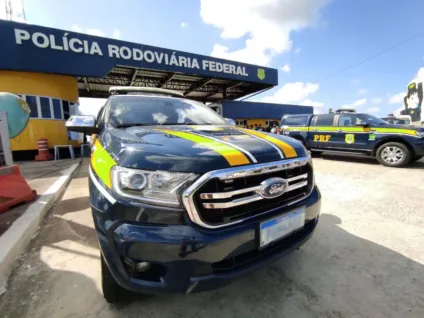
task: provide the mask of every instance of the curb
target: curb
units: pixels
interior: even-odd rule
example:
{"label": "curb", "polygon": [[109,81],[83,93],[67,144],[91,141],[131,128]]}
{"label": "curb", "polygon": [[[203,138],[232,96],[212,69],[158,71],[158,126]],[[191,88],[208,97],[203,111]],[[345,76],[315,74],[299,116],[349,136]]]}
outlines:
{"label": "curb", "polygon": [[43,222],[46,214],[52,207],[58,198],[63,194],[72,178],[73,174],[81,162],[72,165],[61,172],[62,175],[56,180],[50,188],[46,191],[33,203],[29,205],[25,213],[16,220],[12,225],[0,238],[0,295],[6,291],[6,286],[9,275],[15,263],[25,251],[29,243],[36,233],[39,227]]}

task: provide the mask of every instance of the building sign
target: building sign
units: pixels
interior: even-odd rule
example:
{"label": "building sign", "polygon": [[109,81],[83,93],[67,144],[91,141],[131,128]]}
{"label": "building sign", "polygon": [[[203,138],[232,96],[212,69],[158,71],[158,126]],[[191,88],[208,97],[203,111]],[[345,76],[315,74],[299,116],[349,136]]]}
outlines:
{"label": "building sign", "polygon": [[0,21],[0,36],[2,40],[2,52],[0,60],[0,69],[47,72],[77,76],[98,77],[104,77],[115,65],[153,69],[197,75],[243,80],[250,82],[261,82],[267,84],[278,85],[278,70],[194,54],[127,42],[37,26],[7,21]]}

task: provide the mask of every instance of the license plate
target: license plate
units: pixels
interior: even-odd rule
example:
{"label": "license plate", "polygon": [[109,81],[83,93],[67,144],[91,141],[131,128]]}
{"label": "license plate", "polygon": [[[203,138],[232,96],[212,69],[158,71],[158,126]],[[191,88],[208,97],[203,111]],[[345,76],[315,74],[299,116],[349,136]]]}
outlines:
{"label": "license plate", "polygon": [[289,213],[279,217],[261,223],[260,228],[260,248],[264,247],[273,242],[277,240],[285,237],[304,226],[305,218],[305,208],[303,207]]}

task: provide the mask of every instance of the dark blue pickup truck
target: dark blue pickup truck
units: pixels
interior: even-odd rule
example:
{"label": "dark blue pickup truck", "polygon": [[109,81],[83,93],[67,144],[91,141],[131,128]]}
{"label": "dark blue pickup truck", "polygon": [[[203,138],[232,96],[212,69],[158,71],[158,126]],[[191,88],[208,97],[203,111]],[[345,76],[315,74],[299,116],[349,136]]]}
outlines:
{"label": "dark blue pickup truck", "polygon": [[350,111],[339,110],[332,114],[308,115],[289,115],[283,116],[281,123],[281,128],[282,134],[289,136],[302,142],[307,149],[315,152],[331,151],[351,153],[360,153],[375,157],[382,165],[393,167],[401,167],[420,159],[424,156],[424,127],[400,125],[394,125],[371,115],[362,113],[357,113]]}
{"label": "dark blue pickup truck", "polygon": [[318,223],[321,203],[320,193],[314,181],[313,168],[309,154],[300,143],[290,138],[235,127],[205,105],[185,98],[181,93],[162,89],[135,87],[112,87],[110,96],[96,118],[88,116],[72,116],[66,124],[69,130],[98,135],[94,139],[89,172],[89,191],[93,218],[101,250],[102,289],[106,300],[110,303],[125,299],[125,289],[143,293],[195,293],[214,289],[229,284],[237,278],[246,275],[299,247],[311,237]]}

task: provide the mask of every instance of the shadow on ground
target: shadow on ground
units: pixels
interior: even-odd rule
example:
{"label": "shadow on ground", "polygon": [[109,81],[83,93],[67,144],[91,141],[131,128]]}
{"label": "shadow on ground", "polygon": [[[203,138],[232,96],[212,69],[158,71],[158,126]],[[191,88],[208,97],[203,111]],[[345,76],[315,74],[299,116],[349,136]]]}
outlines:
{"label": "shadow on ground", "polygon": [[[35,240],[31,243],[27,254],[20,262],[11,277],[8,291],[0,297],[0,311],[3,317],[181,317],[349,317],[353,316],[372,317],[421,317],[424,309],[424,266],[392,250],[354,235],[341,228],[342,220],[334,215],[323,214],[314,237],[301,249],[271,265],[222,289],[207,293],[186,295],[160,295],[145,297],[132,294],[125,303],[113,306],[106,304],[101,294],[100,281],[100,267],[98,245],[92,221],[87,197],[67,198],[65,193],[63,200],[56,206]],[[87,182],[81,178],[73,180],[75,189],[79,188],[79,182]],[[87,172],[83,168],[79,175]]]}

